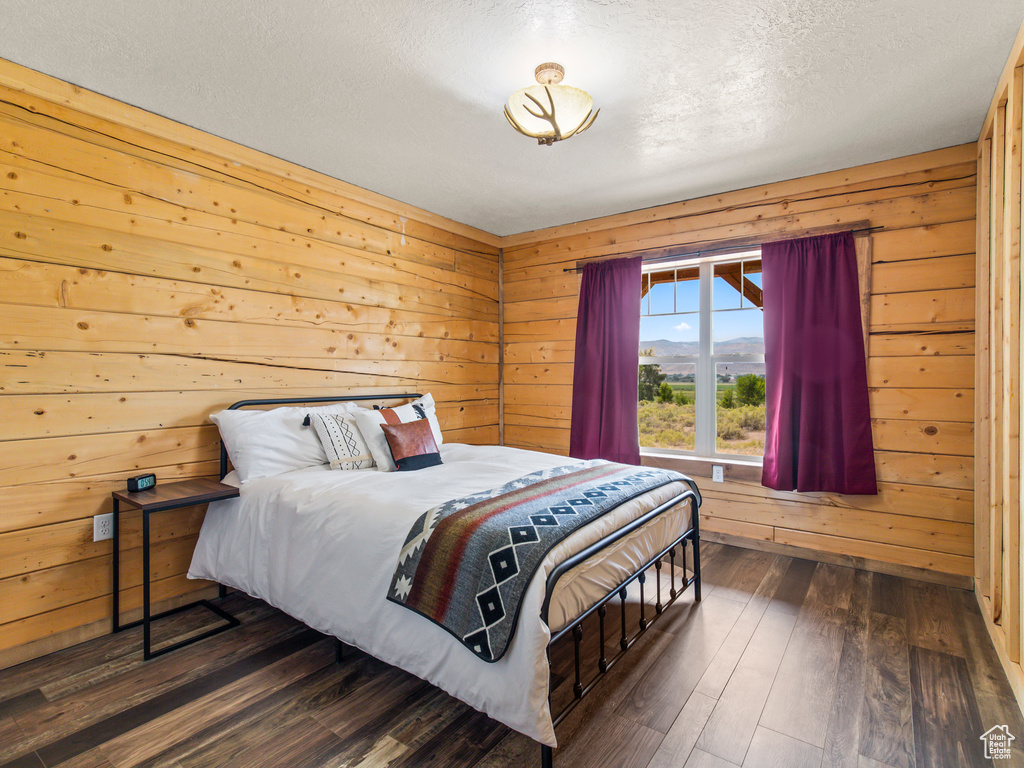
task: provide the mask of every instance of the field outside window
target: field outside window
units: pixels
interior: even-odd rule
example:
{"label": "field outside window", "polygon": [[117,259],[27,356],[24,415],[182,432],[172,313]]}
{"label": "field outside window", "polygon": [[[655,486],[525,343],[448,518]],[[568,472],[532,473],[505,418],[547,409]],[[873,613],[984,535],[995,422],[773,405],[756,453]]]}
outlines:
{"label": "field outside window", "polygon": [[723,257],[685,260],[671,265],[646,265],[643,273],[638,416],[641,448],[711,457],[739,456],[753,458],[763,456],[765,419],[764,354],[760,251],[748,251]]}

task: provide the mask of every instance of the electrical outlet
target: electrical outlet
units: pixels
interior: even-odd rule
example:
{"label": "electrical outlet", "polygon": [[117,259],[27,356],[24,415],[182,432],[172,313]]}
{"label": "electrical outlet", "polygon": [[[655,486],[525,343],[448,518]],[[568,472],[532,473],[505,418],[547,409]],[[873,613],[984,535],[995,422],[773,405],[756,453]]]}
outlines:
{"label": "electrical outlet", "polygon": [[108,540],[113,538],[113,513],[107,513],[94,516],[94,541],[99,541]]}
{"label": "electrical outlet", "polygon": [[712,465],[712,481],[715,482],[720,483],[724,482],[724,467],[721,465]]}

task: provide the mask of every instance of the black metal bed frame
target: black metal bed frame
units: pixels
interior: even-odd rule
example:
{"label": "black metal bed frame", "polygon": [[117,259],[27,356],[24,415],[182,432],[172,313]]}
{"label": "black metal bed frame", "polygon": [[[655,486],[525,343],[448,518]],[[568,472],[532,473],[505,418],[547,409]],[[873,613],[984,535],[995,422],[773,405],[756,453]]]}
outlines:
{"label": "black metal bed frame", "polygon": [[[699,509],[702,499],[695,481],[683,476],[690,488],[611,533],[555,566],[547,577],[545,595],[541,610],[541,618],[548,626],[550,604],[556,584],[563,575],[681,503],[692,501],[690,527],[604,597],[552,635],[546,648],[549,670],[549,705],[553,688],[550,656],[553,644],[571,632],[574,645],[574,697],[557,715],[552,715],[553,726],[557,727],[651,625],[689,586],[693,585],[695,602],[701,600]],[[421,394],[400,394],[337,396],[302,398],[255,399],[236,402],[227,408],[233,410],[252,406],[402,399],[416,399]],[[583,635],[582,622],[596,613],[598,618],[601,649],[597,673],[585,685],[582,681],[580,649]],[[621,628],[618,652],[610,659],[606,658],[605,623],[608,602],[620,598]],[[640,617],[637,631],[629,637],[625,611],[628,587],[635,581],[640,585]],[[655,615],[649,621],[646,617],[644,591],[647,571],[653,566],[656,573],[656,592]],[[670,565],[670,599],[662,605],[661,572],[666,555]],[[676,549],[680,545],[682,549],[683,587],[675,589]],[[541,768],[553,768],[553,747],[541,744]],[[220,457],[220,479],[227,475],[228,454],[221,440]],[[692,546],[693,576],[686,577],[686,550],[688,541]],[[341,662],[346,645],[335,637],[336,659]],[[221,585],[221,597],[226,593]]]}
{"label": "black metal bed frame", "polygon": [[[571,631],[574,645],[574,698],[556,715],[551,715],[556,728],[584,697],[666,609],[692,584],[695,601],[701,601],[699,534],[699,508],[703,500],[694,481],[686,477],[690,489],[672,498],[572,556],[553,568],[547,579],[541,618],[548,626],[548,614],[555,585],[564,574],[679,504],[692,500],[691,527],[600,600],[551,636],[546,650],[550,669],[550,656],[552,645]],[[583,635],[582,622],[596,612],[599,620],[600,654],[597,673],[585,686],[582,681],[580,649]],[[620,599],[621,629],[619,652],[610,659],[605,656],[605,620],[608,605],[617,595]],[[629,638],[627,631],[626,610],[627,589],[635,580],[640,586],[638,630]],[[648,620],[645,615],[644,587],[647,572],[653,565],[656,570],[655,616]],[[662,605],[661,571],[666,554],[670,564],[670,599]],[[676,547],[682,545],[683,587],[677,590],[675,585]],[[541,745],[541,768],[553,768],[553,747]],[[686,551],[687,541],[693,545],[693,576],[686,578]],[[553,688],[549,677],[549,705]]]}

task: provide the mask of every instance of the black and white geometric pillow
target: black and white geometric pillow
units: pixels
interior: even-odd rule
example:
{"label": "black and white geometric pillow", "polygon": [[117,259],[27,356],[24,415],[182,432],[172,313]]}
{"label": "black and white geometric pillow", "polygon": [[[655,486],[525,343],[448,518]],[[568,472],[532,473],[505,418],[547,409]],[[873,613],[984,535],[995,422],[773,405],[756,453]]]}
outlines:
{"label": "black and white geometric pillow", "polygon": [[343,414],[310,414],[310,420],[323,447],[332,469],[351,470],[374,468],[376,465],[371,452],[350,413]]}

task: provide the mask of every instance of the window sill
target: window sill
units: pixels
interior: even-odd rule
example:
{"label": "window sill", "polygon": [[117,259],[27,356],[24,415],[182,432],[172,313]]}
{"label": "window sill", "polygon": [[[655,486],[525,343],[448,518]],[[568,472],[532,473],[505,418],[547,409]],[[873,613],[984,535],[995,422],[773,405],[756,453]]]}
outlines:
{"label": "window sill", "polygon": [[693,477],[702,477],[711,478],[713,466],[723,466],[723,477],[728,480],[761,482],[762,474],[762,462],[757,460],[749,460],[730,458],[709,458],[666,453],[660,453],[655,450],[641,449],[641,465],[675,470]]}

